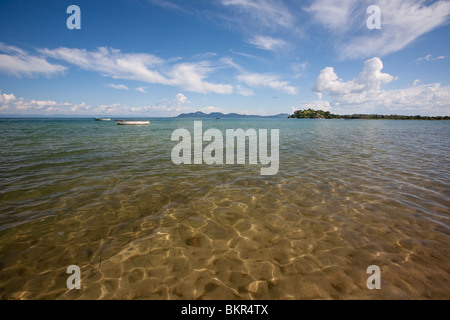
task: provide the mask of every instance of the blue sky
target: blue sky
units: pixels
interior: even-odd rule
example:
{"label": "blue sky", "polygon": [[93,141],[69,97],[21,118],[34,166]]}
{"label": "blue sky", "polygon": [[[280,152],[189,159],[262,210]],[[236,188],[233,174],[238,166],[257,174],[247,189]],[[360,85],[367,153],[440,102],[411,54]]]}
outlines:
{"label": "blue sky", "polygon": [[[370,0],[315,0],[307,1],[235,0],[208,0],[38,1],[34,0],[14,1],[2,0],[0,4],[0,115],[20,115],[171,116],[193,111],[258,114],[291,113],[295,110],[309,108],[327,110],[341,114],[357,113],[443,115],[450,115],[450,48],[450,1]],[[73,3],[81,8],[81,30],[69,30],[65,24],[69,16],[65,11]],[[368,29],[366,21],[372,15],[366,11],[371,4],[380,7],[381,29]]]}

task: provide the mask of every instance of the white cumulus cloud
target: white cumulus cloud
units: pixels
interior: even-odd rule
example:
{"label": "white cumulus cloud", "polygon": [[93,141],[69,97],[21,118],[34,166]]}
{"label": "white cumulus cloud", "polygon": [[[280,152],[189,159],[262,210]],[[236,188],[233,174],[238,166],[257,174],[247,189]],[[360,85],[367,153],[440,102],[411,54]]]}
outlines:
{"label": "white cumulus cloud", "polygon": [[186,103],[187,99],[187,98],[184,94],[180,93],[178,93],[175,97],[173,101],[177,106],[179,106],[185,103]]}
{"label": "white cumulus cloud", "polygon": [[60,107],[63,108],[67,107],[69,105],[66,103],[59,103],[55,101],[49,100],[29,100],[22,98],[17,98],[13,93],[7,94],[1,94],[0,90],[0,111],[5,114],[39,114],[46,113]]}
{"label": "white cumulus cloud", "polygon": [[158,102],[140,106],[130,106],[118,103],[102,104],[95,106],[88,104],[84,102],[78,103],[59,102],[51,100],[36,100],[32,99],[18,98],[12,93],[7,94],[0,91],[0,114],[11,115],[46,115],[50,116],[55,115],[72,115],[95,116],[101,115],[108,116],[137,116],[175,116],[182,112],[190,112],[197,111],[190,106],[190,102],[184,94],[179,93],[171,99],[164,99]]}
{"label": "white cumulus cloud", "polygon": [[320,73],[312,90],[321,94],[325,93],[329,93],[331,98],[330,105],[332,110],[339,113],[386,113],[434,115],[450,115],[450,86],[443,86],[439,83],[425,84],[419,84],[418,78],[410,88],[391,90],[382,89],[384,85],[394,80],[394,76],[381,72],[383,66],[382,61],[376,57],[365,61],[363,70],[355,79],[348,81],[340,80],[332,67],[326,67]]}
{"label": "white cumulus cloud", "polygon": [[388,74],[380,72],[383,68],[383,64],[380,58],[376,57],[365,61],[363,70],[354,80],[348,81],[344,81],[338,78],[337,74],[335,72],[333,67],[327,67],[322,70],[319,75],[314,86],[313,90],[320,93],[326,91],[330,92],[333,95],[347,94],[349,93],[369,91],[379,91],[382,85],[386,84],[394,80],[394,77]]}

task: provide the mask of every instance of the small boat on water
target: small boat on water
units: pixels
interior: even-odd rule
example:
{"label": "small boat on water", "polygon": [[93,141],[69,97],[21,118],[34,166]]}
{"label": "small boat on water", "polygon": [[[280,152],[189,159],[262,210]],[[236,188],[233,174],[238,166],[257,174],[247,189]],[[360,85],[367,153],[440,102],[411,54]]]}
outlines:
{"label": "small boat on water", "polygon": [[105,118],[95,117],[94,120],[97,121],[109,121],[112,119],[110,118]]}
{"label": "small boat on water", "polygon": [[150,121],[134,120],[115,120],[116,124],[119,125],[149,125],[150,123]]}

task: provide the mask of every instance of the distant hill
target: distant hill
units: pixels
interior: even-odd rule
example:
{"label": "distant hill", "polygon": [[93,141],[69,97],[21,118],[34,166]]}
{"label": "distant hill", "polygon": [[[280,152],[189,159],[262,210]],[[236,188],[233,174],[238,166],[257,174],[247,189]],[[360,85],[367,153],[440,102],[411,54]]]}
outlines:
{"label": "distant hill", "polygon": [[207,114],[200,111],[197,112],[180,114],[177,118],[214,118],[212,119],[220,118],[224,119],[229,118],[266,118],[283,119],[287,119],[289,116],[289,114],[282,113],[275,115],[268,116],[254,115],[247,115],[235,113],[224,114],[219,112],[214,112]]}

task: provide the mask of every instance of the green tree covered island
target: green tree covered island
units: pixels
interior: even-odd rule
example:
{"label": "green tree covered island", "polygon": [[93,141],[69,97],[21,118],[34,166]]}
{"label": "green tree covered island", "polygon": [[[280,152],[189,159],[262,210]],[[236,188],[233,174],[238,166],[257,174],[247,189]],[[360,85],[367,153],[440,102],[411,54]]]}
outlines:
{"label": "green tree covered island", "polygon": [[450,120],[450,116],[423,116],[417,115],[413,116],[399,115],[388,115],[366,114],[338,115],[330,113],[329,111],[308,109],[306,110],[297,110],[287,118],[306,119],[364,119],[399,120]]}

